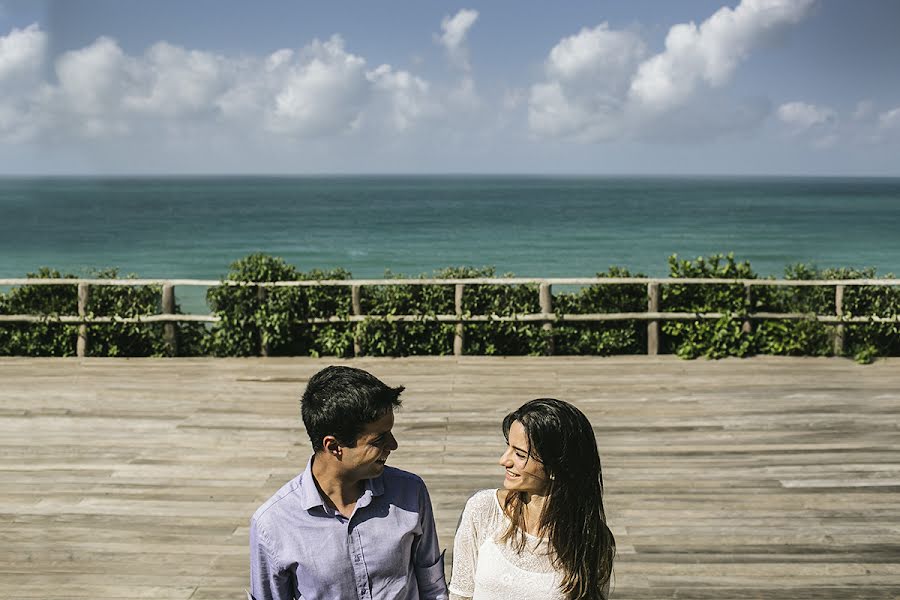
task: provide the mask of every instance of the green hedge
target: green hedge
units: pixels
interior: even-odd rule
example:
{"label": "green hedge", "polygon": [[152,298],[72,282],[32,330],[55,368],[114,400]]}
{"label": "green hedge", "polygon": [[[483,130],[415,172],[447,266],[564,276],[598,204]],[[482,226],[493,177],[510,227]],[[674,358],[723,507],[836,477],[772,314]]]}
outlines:
{"label": "green hedge", "polygon": [[[722,312],[727,316],[715,321],[687,322],[665,322],[662,327],[665,350],[684,358],[742,356],[757,354],[805,356],[833,356],[834,327],[813,321],[754,321],[750,332],[743,332],[741,320],[726,317],[756,312],[835,314],[835,293],[833,287],[791,286],[753,286],[749,305],[743,285],[709,285],[697,286],[673,284],[662,286],[662,306],[666,312]],[[860,362],[869,362],[877,356],[900,356],[900,324],[845,324],[844,355],[851,356]],[[690,278],[759,279],[748,262],[738,262],[729,254],[681,261],[675,255],[669,258],[670,276]],[[843,312],[845,316],[863,315],[894,317],[900,313],[900,287],[847,286],[844,293]],[[860,269],[820,269],[803,264],[786,267],[784,278],[794,280],[869,279],[878,277],[874,268]]]}
{"label": "green hedge", "polygon": [[[353,356],[355,335],[365,356],[443,355],[452,353],[455,325],[428,320],[429,316],[454,313],[454,287],[429,285],[363,286],[360,301],[363,314],[395,315],[411,313],[424,316],[420,321],[401,323],[372,318],[357,324],[340,322],[309,326],[303,323],[307,318],[352,315],[351,296],[347,287],[269,287],[224,285],[208,289],[207,304],[220,321],[210,326],[191,323],[178,323],[178,355],[257,356],[265,345],[269,355]],[[757,354],[824,356],[832,355],[835,327],[810,321],[756,321],[749,332],[743,331],[740,316],[754,311],[835,314],[833,287],[753,287],[749,303],[743,285],[693,285],[663,284],[660,310],[667,312],[721,312],[727,316],[716,321],[662,323],[662,350],[684,358],[742,356]],[[0,314],[47,314],[48,323],[0,325],[0,355],[73,356],[78,327],[51,322],[54,315],[77,314],[77,286],[19,286],[0,296]],[[596,323],[558,323],[552,331],[555,355],[645,354],[647,323],[638,321]],[[539,323],[494,322],[465,325],[465,353],[476,355],[543,355],[548,341]],[[568,291],[554,290],[553,305],[555,313],[641,312],[647,310],[646,285],[590,285]],[[161,356],[166,354],[161,324],[90,325],[90,356]],[[507,315],[540,312],[538,286],[466,285],[462,313]],[[90,314],[133,316],[160,312],[159,286],[92,286],[88,309]],[[302,272],[280,258],[255,253],[232,264],[226,280],[240,282],[352,278],[344,269]],[[866,363],[879,356],[900,356],[900,324],[845,324],[844,353]],[[732,254],[687,260],[669,257],[669,276],[717,279],[758,279],[748,262],[737,262]],[[843,314],[893,316],[900,314],[900,287],[846,287]],[[852,279],[877,277],[875,269],[822,269],[795,264],[785,269],[786,279]],[[494,268],[454,267],[436,271],[429,278],[498,278]],[[617,266],[597,277],[643,277]],[[45,268],[27,277],[46,278],[75,277]],[[115,269],[93,273],[96,278],[117,278]],[[387,273],[386,278],[404,276]]]}
{"label": "green hedge", "polygon": [[[17,287],[5,294],[0,294],[0,314],[21,314],[46,315],[48,322],[42,323],[3,324],[0,328],[0,355],[49,356],[75,356],[78,326],[53,323],[53,317],[61,315],[77,315],[77,285],[42,285]],[[88,356],[164,356],[167,352],[163,339],[163,324],[104,324],[88,326],[89,337]],[[161,286],[91,286],[87,309],[88,316],[113,316],[132,317],[161,312]],[[179,353],[183,355],[203,354],[206,334],[202,325],[191,323],[178,323]],[[76,278],[45,267],[34,273],[28,273],[27,278]],[[89,276],[101,279],[120,279],[117,269],[95,271]]]}

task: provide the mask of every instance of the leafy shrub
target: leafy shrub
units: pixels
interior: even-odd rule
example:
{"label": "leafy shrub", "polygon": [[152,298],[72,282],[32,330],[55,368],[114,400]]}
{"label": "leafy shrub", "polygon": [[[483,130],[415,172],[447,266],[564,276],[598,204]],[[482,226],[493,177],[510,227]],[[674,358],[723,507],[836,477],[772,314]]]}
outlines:
{"label": "leafy shrub", "polygon": [[[55,317],[78,314],[77,285],[68,285],[24,286],[15,288],[7,294],[3,302],[3,312],[7,314],[34,314],[47,316],[47,323],[10,324],[0,330],[0,353],[31,356],[75,356],[78,326],[53,322]],[[163,324],[112,323],[108,324],[94,324],[87,327],[89,356],[164,356],[169,352],[163,340]],[[89,288],[87,311],[88,316],[105,316],[136,317],[160,312],[161,286],[117,286],[95,285]],[[196,355],[202,351],[202,326],[194,323],[180,323],[178,330],[178,355]],[[72,279],[77,277],[43,267],[36,273],[28,273],[27,278],[57,278]],[[100,279],[116,279],[120,276],[115,268],[93,272],[90,277]],[[181,311],[176,304],[176,313]]]}
{"label": "leafy shrub", "polygon": [[[454,314],[454,286],[422,285],[367,286],[361,290],[361,310],[364,315],[385,315],[389,316],[412,314],[421,315],[422,319],[412,322],[402,322],[373,318],[364,320],[358,328],[360,343],[363,354],[373,356],[441,355],[452,353],[455,328],[453,324],[441,323],[429,318],[439,314]],[[453,277],[450,269],[434,273],[435,278]],[[387,272],[385,278],[404,279],[404,275]],[[427,278],[424,274],[418,278]]]}
{"label": "leafy shrub", "polygon": [[[351,297],[348,287],[266,287],[243,285],[223,285],[208,289],[207,300],[212,310],[220,319],[211,329],[207,346],[210,353],[216,356],[255,356],[260,354],[263,346],[267,346],[268,355],[317,355],[321,353],[345,356],[352,352],[352,332],[349,324],[308,325],[306,320],[312,316],[348,316],[351,311]],[[338,279],[349,279],[350,273],[344,270],[300,272],[280,258],[261,254],[254,254],[233,263],[225,280],[236,282],[263,282]]]}
{"label": "leafy shrub", "polygon": [[[599,355],[642,354],[646,352],[647,334],[646,321],[611,321],[595,323],[573,322],[558,324],[554,328],[555,353],[563,355]],[[599,285],[586,286],[574,293],[558,294],[554,296],[554,311],[559,314],[612,313],[621,312],[644,312],[647,307],[646,284]],[[597,273],[597,277],[620,278],[645,276],[641,274],[631,274],[627,269],[611,266],[606,273]]]}
{"label": "leafy shrub", "polygon": [[[688,312],[692,313],[711,312],[723,313],[723,317],[716,320],[688,321],[664,321],[660,330],[665,334],[663,348],[683,358],[695,358],[702,356],[709,358],[722,358],[728,356],[747,356],[755,351],[755,334],[742,331],[742,321],[731,316],[747,315],[748,308],[745,286],[732,284],[708,285],[667,284],[662,286],[661,297],[661,311],[666,312]],[[670,277],[714,279],[756,279],[757,275],[752,271],[749,262],[737,262],[732,254],[725,255],[717,254],[707,258],[699,257],[695,260],[679,260],[676,254],[668,258]],[[765,298],[755,298],[755,303],[765,302]]]}
{"label": "leafy shrub", "polygon": [[[3,314],[23,314],[46,315],[48,323],[12,323],[0,325],[0,354],[7,355],[34,356],[75,356],[78,326],[66,325],[51,322],[56,315],[77,315],[77,285],[41,285],[16,287],[3,296],[2,310]],[[63,275],[58,271],[42,267],[37,273],[28,273],[25,277],[45,279],[76,278],[72,275]]]}
{"label": "leafy shrub", "polygon": [[[465,324],[464,353],[475,355],[542,355],[547,345],[546,336],[539,322],[494,321],[489,322]],[[518,314],[540,313],[539,285],[486,285],[466,285],[462,308],[464,315],[493,315],[508,317]],[[514,276],[508,273],[498,277],[493,267],[484,267],[480,269],[468,268],[448,269],[442,272],[446,277],[463,278],[508,278]]]}
{"label": "leafy shrub", "polygon": [[[434,315],[455,313],[454,285],[388,285],[361,287],[361,312],[372,316],[357,324],[349,322],[352,306],[350,286],[256,286],[253,282],[351,279],[346,270],[300,272],[280,258],[256,253],[233,263],[225,280],[233,283],[208,289],[208,304],[220,320],[211,327],[184,322],[178,324],[178,355],[257,356],[265,348],[269,355],[353,356],[355,338],[365,356],[444,355],[452,352],[456,324],[436,322]],[[698,321],[663,321],[662,349],[684,358],[746,356],[758,353],[790,355],[832,355],[836,326],[809,320],[755,321],[747,332],[741,318],[752,312],[835,314],[835,288],[826,286],[753,286],[749,299],[744,285],[725,282],[706,285],[663,284],[660,310],[664,312],[722,313],[721,319]],[[54,316],[78,314],[76,285],[18,286],[0,297],[0,313],[47,315],[46,323],[0,324],[0,355],[74,356],[78,327],[54,322]],[[587,322],[557,321],[551,334],[555,354],[644,354],[648,335],[645,321]],[[550,340],[539,322],[488,322],[464,324],[464,353],[476,355],[543,355]],[[89,326],[89,354],[93,356],[158,356],[167,354],[162,324],[116,323]],[[646,311],[647,301],[645,284],[594,285],[571,291],[555,290],[553,312],[564,314]],[[507,316],[540,312],[538,285],[465,285],[462,314]],[[138,316],[160,312],[160,286],[92,286],[88,309],[90,315]],[[900,355],[900,323],[844,324],[844,353],[863,363],[884,355]],[[747,262],[737,262],[732,254],[682,260],[673,255],[668,259],[671,277],[715,279],[759,279]],[[842,310],[846,316],[869,314],[892,318],[900,314],[900,287],[846,286]],[[786,280],[876,278],[875,269],[819,269],[806,265],[791,265],[785,271]],[[444,279],[497,278],[494,267],[450,267],[435,272],[432,277]],[[613,267],[597,277],[640,277],[623,268]],[[28,277],[65,278],[75,277],[45,268]],[[421,315],[412,322],[391,321],[390,315]],[[97,278],[118,278],[116,269],[96,272]],[[328,318],[330,322],[309,324],[315,318]]]}
{"label": "leafy shrub", "polygon": [[[757,352],[765,354],[800,356],[829,356],[833,354],[833,342],[834,328],[826,324],[810,320],[773,320],[754,323]],[[762,312],[799,313],[812,315],[817,314],[835,314],[834,288],[817,286],[780,286],[766,289],[764,298],[757,298],[756,310]],[[797,280],[823,279],[818,271],[808,265],[798,264],[786,267],[784,279]],[[755,296],[760,293],[754,288]]]}
{"label": "leafy shrub", "polygon": [[[835,326],[809,321],[766,321],[760,326],[760,352],[772,354],[815,355],[833,355]],[[844,355],[851,356],[859,362],[869,362],[878,356],[900,355],[900,323],[844,324]],[[900,311],[900,287],[845,286],[843,308],[843,316],[868,315],[894,318]],[[771,297],[770,309],[779,312],[796,312],[825,315],[835,313],[835,287],[799,286],[779,288]],[[857,269],[845,268],[819,269],[809,265],[798,264],[786,267],[785,279],[809,280],[813,279],[830,280],[872,279],[878,277],[874,268]]]}

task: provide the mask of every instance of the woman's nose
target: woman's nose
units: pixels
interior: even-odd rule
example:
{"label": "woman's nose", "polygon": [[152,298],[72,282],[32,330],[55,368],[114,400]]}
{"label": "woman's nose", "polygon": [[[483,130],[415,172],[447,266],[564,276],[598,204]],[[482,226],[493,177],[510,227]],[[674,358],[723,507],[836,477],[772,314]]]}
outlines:
{"label": "woman's nose", "polygon": [[508,448],[501,456],[499,462],[500,465],[508,468],[512,463],[510,455],[510,451]]}

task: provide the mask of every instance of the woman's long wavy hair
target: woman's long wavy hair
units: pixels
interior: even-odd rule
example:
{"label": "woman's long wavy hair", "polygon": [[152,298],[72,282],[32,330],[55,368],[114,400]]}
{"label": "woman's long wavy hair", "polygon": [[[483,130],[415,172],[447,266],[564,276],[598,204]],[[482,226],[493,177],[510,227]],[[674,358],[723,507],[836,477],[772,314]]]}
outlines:
{"label": "woman's long wavy hair", "polygon": [[[548,539],[555,567],[564,573],[561,590],[569,600],[598,600],[602,598],[602,590],[611,577],[615,548],[615,539],[605,521],[601,464],[593,429],[585,415],[573,405],[555,399],[543,398],[530,401],[505,417],[502,426],[504,435],[508,441],[510,427],[516,420],[523,425],[529,444],[529,459],[540,460],[548,479],[548,493],[539,519],[540,535]],[[506,495],[504,510],[512,523],[501,539],[511,542],[520,553],[525,547],[524,492],[511,492]]]}

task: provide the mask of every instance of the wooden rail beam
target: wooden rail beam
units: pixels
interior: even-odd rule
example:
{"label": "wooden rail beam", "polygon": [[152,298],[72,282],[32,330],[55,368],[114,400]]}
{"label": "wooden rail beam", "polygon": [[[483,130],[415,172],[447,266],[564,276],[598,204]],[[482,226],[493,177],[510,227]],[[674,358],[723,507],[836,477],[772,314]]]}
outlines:
{"label": "wooden rail beam", "polygon": [[[699,313],[663,312],[645,312],[609,313],[547,314],[542,313],[503,315],[470,315],[461,317],[455,314],[437,315],[374,315],[314,317],[303,320],[306,324],[357,323],[371,319],[392,322],[419,322],[434,321],[448,323],[526,322],[602,322],[635,320],[640,321],[686,321],[717,320],[727,316],[735,319],[812,321],[833,325],[853,323],[900,323],[900,315],[884,317],[878,316],[853,316],[819,315],[812,313],[785,313],[761,312],[740,316],[717,312]],[[139,324],[181,322],[199,322],[212,323],[221,322],[220,318],[214,315],[175,314],[171,315],[155,314],[130,317],[108,316],[29,315],[10,315],[0,314],[0,323],[29,323],[74,325],[124,323]]]}

